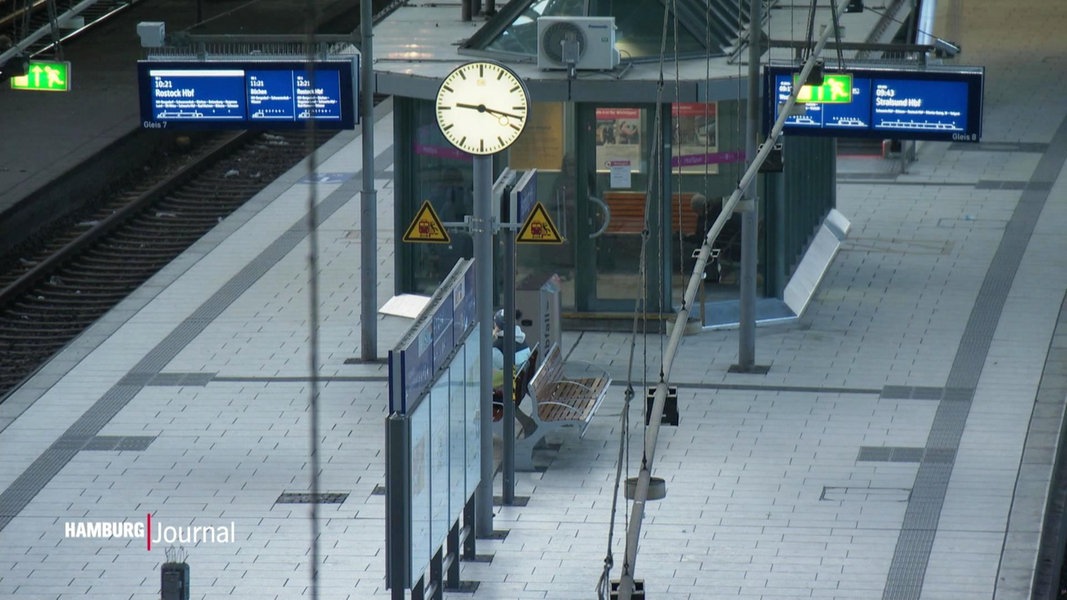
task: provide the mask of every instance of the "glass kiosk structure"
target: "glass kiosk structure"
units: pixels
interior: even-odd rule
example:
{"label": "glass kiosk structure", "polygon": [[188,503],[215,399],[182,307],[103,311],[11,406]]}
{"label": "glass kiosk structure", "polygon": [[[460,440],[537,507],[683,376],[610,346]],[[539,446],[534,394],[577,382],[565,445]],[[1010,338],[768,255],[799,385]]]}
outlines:
{"label": "glass kiosk structure", "polygon": [[[585,92],[561,91],[568,82],[555,74],[539,82],[537,74],[526,79],[533,100],[528,127],[514,145],[494,158],[495,171],[538,169],[537,196],[566,241],[558,245],[518,245],[516,257],[518,280],[541,273],[560,275],[562,312],[567,319],[629,317],[637,305],[658,318],[673,314],[692,269],[692,254],[701,224],[692,202],[696,194],[705,196],[712,211],[732,192],[745,168],[745,99],[740,97],[739,79],[685,81],[663,96],[636,92],[632,82],[602,74]],[[784,146],[784,170],[760,175],[759,285],[762,296],[778,297],[819,225],[835,203],[835,148],[833,138],[793,138]],[[394,95],[396,229],[404,232],[425,200],[430,202],[443,223],[458,223],[473,212],[472,158],[452,148],[437,129],[432,98]],[[538,16],[614,16],[618,38],[615,45],[628,61],[657,61],[663,7],[659,2],[616,0],[612,3],[521,0],[511,2],[460,46],[460,54],[518,64],[531,62],[536,56]],[[459,258],[473,255],[470,235],[453,229],[450,244],[407,244],[398,239],[395,256],[397,293],[431,293]],[[702,64],[706,57],[724,57],[727,38],[743,23],[708,21],[703,2],[678,2],[679,11],[693,14],[669,24],[668,49]],[[724,238],[721,268],[705,282],[708,302],[737,300],[736,259]],[[647,206],[647,241],[645,254],[640,253]]]}

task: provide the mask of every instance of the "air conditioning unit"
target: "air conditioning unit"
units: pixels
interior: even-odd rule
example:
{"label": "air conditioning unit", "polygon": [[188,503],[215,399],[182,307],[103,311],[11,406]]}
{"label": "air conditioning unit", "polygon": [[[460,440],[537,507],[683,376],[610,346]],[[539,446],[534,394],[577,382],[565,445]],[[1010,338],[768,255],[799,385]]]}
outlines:
{"label": "air conditioning unit", "polygon": [[620,58],[619,53],[615,46],[615,26],[614,17],[545,17],[537,18],[538,40],[538,53],[537,60],[538,68],[544,70],[570,69],[572,67],[578,70],[612,70],[618,65]]}

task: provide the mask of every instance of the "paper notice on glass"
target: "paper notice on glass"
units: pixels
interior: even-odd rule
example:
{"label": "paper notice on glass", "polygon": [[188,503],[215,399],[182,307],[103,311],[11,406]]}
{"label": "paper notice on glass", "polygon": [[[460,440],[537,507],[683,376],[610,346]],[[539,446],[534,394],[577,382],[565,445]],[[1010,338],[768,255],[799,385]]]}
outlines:
{"label": "paper notice on glass", "polygon": [[618,189],[622,188],[626,189],[630,188],[632,184],[631,179],[631,162],[628,160],[614,160],[609,161],[610,179],[610,188],[614,189]]}

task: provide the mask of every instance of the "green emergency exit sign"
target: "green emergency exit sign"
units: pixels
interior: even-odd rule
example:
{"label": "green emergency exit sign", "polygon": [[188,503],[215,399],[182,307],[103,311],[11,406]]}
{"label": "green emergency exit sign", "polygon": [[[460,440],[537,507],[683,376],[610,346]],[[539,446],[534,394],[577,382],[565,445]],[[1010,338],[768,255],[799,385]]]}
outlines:
{"label": "green emergency exit sign", "polygon": [[[802,86],[797,97],[797,103],[804,103],[846,104],[852,102],[852,74],[832,74],[828,73],[823,75],[823,84],[819,86],[807,85]],[[797,80],[795,76],[794,83]]]}
{"label": "green emergency exit sign", "polygon": [[65,92],[70,90],[70,63],[65,61],[30,61],[26,75],[11,78],[11,89]]}

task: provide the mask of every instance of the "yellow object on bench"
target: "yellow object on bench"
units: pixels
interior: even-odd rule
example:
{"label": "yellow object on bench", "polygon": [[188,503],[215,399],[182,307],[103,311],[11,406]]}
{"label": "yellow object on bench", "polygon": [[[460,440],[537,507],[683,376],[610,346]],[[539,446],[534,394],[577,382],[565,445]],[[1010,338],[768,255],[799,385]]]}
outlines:
{"label": "yellow object on bench", "polygon": [[523,436],[516,440],[516,470],[533,470],[533,452],[549,433],[564,427],[576,427],[582,435],[605,396],[612,379],[604,370],[589,363],[574,361],[563,362],[560,346],[554,344],[545,354],[527,388],[531,403],[528,414],[519,419],[523,426]]}
{"label": "yellow object on bench", "polygon": [[[535,344],[527,360],[521,366],[516,368],[516,373],[513,379],[513,388],[512,386],[514,404],[518,406],[526,396],[529,384],[533,374],[537,367],[538,362],[539,344]],[[493,389],[493,421],[497,422],[501,420],[503,416],[503,389]]]}

